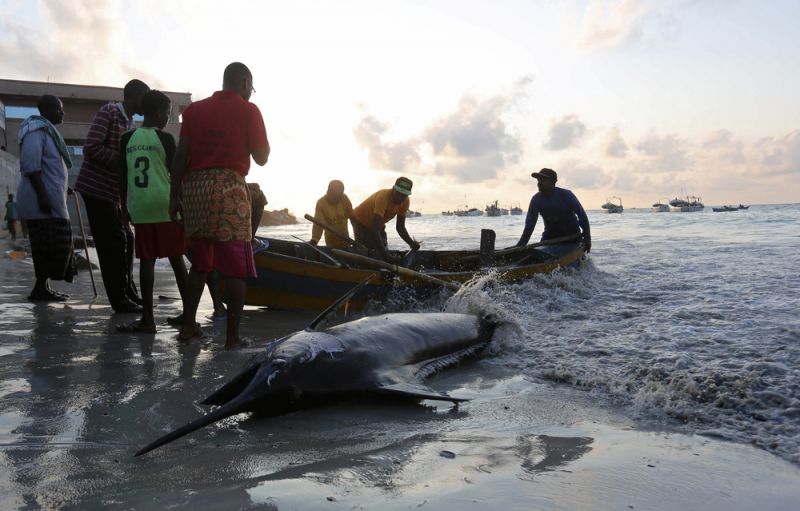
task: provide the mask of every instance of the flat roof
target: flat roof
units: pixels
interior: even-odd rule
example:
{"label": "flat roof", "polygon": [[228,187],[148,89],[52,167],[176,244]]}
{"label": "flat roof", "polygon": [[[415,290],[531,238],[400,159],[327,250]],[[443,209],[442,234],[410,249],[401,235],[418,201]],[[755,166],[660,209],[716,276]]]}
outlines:
{"label": "flat roof", "polygon": [[[46,82],[0,79],[0,96],[31,97],[37,98],[45,94],[51,94],[63,99],[68,98],[77,100],[100,101],[106,101],[114,99],[123,100],[123,87],[114,87],[95,85],[86,85]],[[191,92],[162,91],[174,101],[183,104],[191,104]]]}

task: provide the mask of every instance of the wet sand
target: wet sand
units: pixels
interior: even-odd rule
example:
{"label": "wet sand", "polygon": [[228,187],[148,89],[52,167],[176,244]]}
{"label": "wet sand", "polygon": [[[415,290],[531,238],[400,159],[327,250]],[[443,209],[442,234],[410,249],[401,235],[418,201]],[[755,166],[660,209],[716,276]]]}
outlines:
{"label": "wet sand", "polygon": [[[457,407],[429,402],[417,406],[375,402],[346,402],[272,418],[234,417],[183,438],[140,458],[132,458],[135,451],[160,435],[201,415],[207,408],[195,404],[237,372],[261,343],[236,351],[223,350],[224,322],[202,321],[210,337],[184,347],[175,342],[177,331],[163,322],[178,311],[179,302],[160,300],[155,314],[160,330],[154,335],[116,333],[113,325],[135,319],[134,315],[112,315],[98,279],[101,297],[93,301],[88,273],[83,271],[72,285],[55,282],[54,287],[72,295],[66,304],[33,304],[25,301],[33,278],[32,260],[7,258],[10,243],[0,239],[0,324],[0,509],[380,509],[636,509],[659,510],[684,509],[795,509],[800,501],[800,468],[754,447],[672,432],[668,424],[635,422],[589,392],[549,382],[532,381],[511,372],[489,356],[431,378],[431,387],[473,399]],[[314,314],[247,309],[241,326],[244,336],[266,341],[304,327]],[[178,296],[167,269],[157,270],[156,294]],[[211,315],[210,301],[204,295],[199,317]]]}

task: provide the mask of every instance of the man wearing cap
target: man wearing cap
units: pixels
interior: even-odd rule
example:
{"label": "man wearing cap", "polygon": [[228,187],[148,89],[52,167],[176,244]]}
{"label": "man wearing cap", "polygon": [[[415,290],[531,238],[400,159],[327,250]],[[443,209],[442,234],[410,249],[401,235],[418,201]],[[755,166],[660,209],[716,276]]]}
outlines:
{"label": "man wearing cap", "polygon": [[582,234],[586,252],[591,250],[591,238],[588,218],[582,206],[575,195],[569,190],[555,186],[557,179],[557,173],[553,170],[545,167],[538,172],[531,173],[532,178],[536,178],[539,192],[532,197],[528,210],[524,230],[517,246],[527,245],[540,214],[543,218],[545,227],[541,239],[545,240],[574,235]]}
{"label": "man wearing cap", "polygon": [[396,180],[393,188],[380,190],[374,193],[354,209],[351,221],[353,228],[355,240],[370,248],[377,250],[385,261],[392,259],[387,249],[387,237],[385,229],[385,224],[396,216],[396,229],[400,237],[414,250],[418,250],[420,245],[410,237],[405,227],[405,221],[410,205],[410,196],[413,183],[409,178],[401,177]]}

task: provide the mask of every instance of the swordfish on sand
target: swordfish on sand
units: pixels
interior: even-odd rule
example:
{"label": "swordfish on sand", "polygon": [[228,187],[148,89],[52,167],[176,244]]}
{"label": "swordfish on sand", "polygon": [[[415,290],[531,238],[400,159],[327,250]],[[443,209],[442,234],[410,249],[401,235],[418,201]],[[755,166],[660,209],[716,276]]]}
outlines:
{"label": "swordfish on sand", "polygon": [[219,405],[217,409],[151,443],[137,452],[138,456],[212,423],[243,412],[262,412],[269,415],[276,415],[317,403],[322,403],[349,395],[382,396],[416,400],[439,400],[457,403],[466,400],[436,391],[422,383],[427,376],[479,353],[488,345],[499,322],[491,315],[481,316],[453,313],[397,313],[363,318],[319,331],[314,329],[325,312],[306,329],[270,343],[265,351],[255,356],[248,368],[207,398],[200,404]]}

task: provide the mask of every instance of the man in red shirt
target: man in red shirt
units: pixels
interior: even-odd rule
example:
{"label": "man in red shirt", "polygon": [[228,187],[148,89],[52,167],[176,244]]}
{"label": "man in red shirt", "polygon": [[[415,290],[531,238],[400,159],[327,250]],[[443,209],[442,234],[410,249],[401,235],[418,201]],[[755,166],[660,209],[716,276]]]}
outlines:
{"label": "man in red shirt", "polygon": [[248,101],[254,91],[252,74],[244,64],[236,62],[226,66],[223,77],[223,89],[206,99],[191,104],[184,112],[180,138],[171,174],[172,180],[170,210],[173,219],[178,219],[178,213],[182,213],[185,233],[191,238],[192,266],[189,274],[183,324],[178,340],[187,342],[202,334],[196,322],[196,312],[209,273],[216,270],[225,281],[226,302],[228,306],[226,337],[226,349],[240,345],[239,328],[246,287],[245,279],[256,274],[251,244],[251,209],[245,178],[249,170],[251,156],[260,167],[266,164],[270,151],[265,126],[259,108]]}

